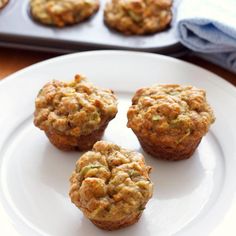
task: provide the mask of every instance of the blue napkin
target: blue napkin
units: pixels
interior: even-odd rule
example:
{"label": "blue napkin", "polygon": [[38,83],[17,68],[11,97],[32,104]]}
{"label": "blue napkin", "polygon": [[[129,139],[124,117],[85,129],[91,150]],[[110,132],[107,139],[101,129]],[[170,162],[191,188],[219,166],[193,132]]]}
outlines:
{"label": "blue napkin", "polygon": [[236,0],[182,0],[178,10],[178,14],[177,19],[178,23],[177,25],[180,41],[183,45],[196,52],[200,56],[212,62],[236,73]]}

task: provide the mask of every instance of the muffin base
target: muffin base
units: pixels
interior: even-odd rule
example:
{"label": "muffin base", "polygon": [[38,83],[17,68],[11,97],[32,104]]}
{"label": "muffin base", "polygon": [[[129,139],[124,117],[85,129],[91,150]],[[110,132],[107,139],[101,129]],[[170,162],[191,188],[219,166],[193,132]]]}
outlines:
{"label": "muffin base", "polygon": [[124,27],[110,23],[107,19],[104,19],[104,22],[105,24],[109,29],[127,36],[138,35],[152,35],[169,29],[171,24],[172,16],[171,17],[169,21],[165,26],[157,28],[158,29],[149,30],[141,29],[141,28],[137,26],[138,27],[127,28],[127,29]]}
{"label": "muffin base", "polygon": [[144,151],[151,155],[151,156],[164,160],[173,161],[177,161],[187,159],[191,157],[200,143],[202,138],[198,139],[193,142],[186,144],[185,147],[181,149],[177,147],[175,148],[170,148],[170,147],[158,144],[155,145],[151,143],[146,140],[141,139],[143,138],[138,137],[138,139]]}
{"label": "muffin base", "polygon": [[119,229],[125,227],[127,227],[136,223],[140,218],[142,214],[143,213],[139,213],[137,214],[133,214],[122,220],[118,221],[108,221],[90,220],[90,221],[98,227],[105,230],[109,230],[110,231]]}
{"label": "muffin base", "polygon": [[62,135],[55,132],[45,131],[45,133],[48,138],[53,145],[59,149],[65,151],[71,151],[75,150],[80,151],[86,151],[91,149],[95,142],[99,141],[101,139],[108,124],[109,123],[105,123],[104,125],[90,134],[86,135],[82,135],[78,137],[66,135]]}

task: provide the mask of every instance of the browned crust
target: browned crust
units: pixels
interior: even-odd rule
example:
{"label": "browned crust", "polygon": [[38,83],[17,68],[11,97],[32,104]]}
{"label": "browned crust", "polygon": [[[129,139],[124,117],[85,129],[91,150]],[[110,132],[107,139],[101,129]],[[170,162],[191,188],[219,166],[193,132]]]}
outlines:
{"label": "browned crust", "polygon": [[52,144],[59,149],[65,151],[71,151],[75,150],[80,151],[86,151],[91,149],[95,142],[99,141],[101,139],[108,124],[108,122],[105,123],[105,124],[101,126],[101,127],[90,134],[86,135],[82,135],[78,137],[66,135],[59,134],[54,131],[45,131],[45,133],[49,139]]}
{"label": "browned crust", "polygon": [[[151,35],[156,33],[161,32],[169,28],[170,28],[173,16],[173,15],[172,11],[169,11],[168,17],[166,20],[165,24],[163,24],[158,27],[151,28],[146,28],[138,24],[132,23],[134,24],[130,25],[127,26],[121,23],[121,19],[114,22],[115,21],[110,21],[109,17],[108,16],[111,7],[108,6],[111,5],[111,2],[108,2],[105,8],[104,13],[104,22],[106,26],[110,29],[124,34],[125,35],[129,36],[130,35]],[[171,5],[172,7],[172,2]]]}
{"label": "browned crust", "polygon": [[92,220],[90,219],[92,223],[96,225],[98,227],[102,229],[112,231],[112,230],[116,230],[122,228],[127,227],[134,224],[138,221],[142,214],[142,213],[138,212],[140,213],[135,213],[131,215],[126,218],[119,221],[106,221]]}
{"label": "browned crust", "polygon": [[[51,22],[50,23],[46,21],[36,13],[36,15],[33,11],[31,6],[30,13],[33,19],[39,23],[44,25],[53,26],[61,28],[67,26],[74,25],[79,23],[85,21],[91,17],[95,14],[96,14],[99,9],[100,5],[100,2],[97,0],[94,4],[93,8],[91,8],[90,12],[87,12],[87,14],[82,14],[79,12],[74,11],[70,9],[61,13],[53,13],[49,10],[51,9],[46,9],[46,13],[47,13],[49,18],[51,18]],[[82,13],[84,12],[82,11],[81,11]]]}
{"label": "browned crust", "polygon": [[178,144],[175,149],[170,147],[159,143],[153,144],[148,140],[142,139],[141,137],[137,136],[141,145],[145,152],[146,152],[154,157],[164,160],[173,161],[177,161],[187,159],[191,157],[200,143],[202,138],[193,140],[190,141],[185,143],[184,148],[182,148],[183,146],[178,147]]}
{"label": "browned crust", "polygon": [[122,33],[127,36],[138,35],[151,35],[162,32],[170,28],[171,26],[172,17],[172,13],[170,13],[170,17],[168,22],[164,26],[157,28],[156,28],[152,30],[140,30],[140,26],[139,28],[138,26],[139,30],[133,27],[132,29],[124,29],[124,28],[117,25],[113,25],[105,18],[104,17],[104,22],[107,27],[111,30],[113,30],[117,32]]}
{"label": "browned crust", "polygon": [[0,1],[0,9],[4,8],[7,4],[8,4],[9,0],[5,0],[1,3]]}

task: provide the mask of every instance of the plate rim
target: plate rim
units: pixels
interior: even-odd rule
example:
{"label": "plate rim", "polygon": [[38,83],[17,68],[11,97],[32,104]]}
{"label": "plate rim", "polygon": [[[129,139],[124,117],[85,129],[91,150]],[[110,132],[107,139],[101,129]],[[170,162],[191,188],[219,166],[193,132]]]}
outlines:
{"label": "plate rim", "polygon": [[[210,80],[220,87],[223,91],[224,89],[231,93],[228,95],[232,95],[235,100],[236,98],[236,88],[231,84],[230,83],[219,76],[207,70],[188,62],[166,56],[153,54],[149,53],[139,52],[132,52],[126,51],[120,50],[122,51],[106,50],[99,51],[95,50],[97,51],[92,51],[79,53],[75,53],[67,55],[64,55],[43,61],[32,65],[12,74],[12,75],[8,76],[0,82],[0,89],[5,86],[6,86],[13,81],[20,75],[35,69],[35,68],[49,64],[71,58],[81,57],[86,56],[112,54],[121,55],[131,55],[146,56],[152,58],[158,58],[161,60],[171,61],[175,63],[180,63],[180,64],[184,63],[186,65],[199,70],[203,71],[207,77],[207,73],[215,78],[207,78]],[[1,201],[0,203],[0,213],[1,211]]]}
{"label": "plate rim", "polygon": [[157,54],[159,53],[143,52],[138,51],[120,50],[91,50],[93,51],[78,52],[62,55],[47,59],[33,64],[17,71],[5,77],[0,80],[0,88],[5,84],[12,80],[16,77],[31,70],[37,67],[43,66],[49,63],[53,63],[62,60],[73,58],[86,56],[99,55],[113,54],[120,55],[133,55],[149,57],[158,58],[162,60],[170,61],[174,63],[183,63],[186,65],[191,67],[202,71],[203,72],[215,77],[214,79],[210,78],[207,79],[209,79],[216,84],[220,85],[223,84],[230,92],[230,90],[235,92],[236,94],[236,86],[235,86],[225,79],[217,74],[190,62],[185,61],[181,59],[174,58],[167,55]]}

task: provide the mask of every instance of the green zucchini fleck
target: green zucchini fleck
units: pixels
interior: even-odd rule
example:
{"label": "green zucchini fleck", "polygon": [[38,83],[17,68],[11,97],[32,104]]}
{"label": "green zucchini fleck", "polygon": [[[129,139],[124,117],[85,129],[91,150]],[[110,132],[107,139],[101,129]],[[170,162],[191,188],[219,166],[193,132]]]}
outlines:
{"label": "green zucchini fleck", "polygon": [[139,15],[131,11],[128,11],[129,16],[133,19],[131,20],[134,20],[136,22],[140,22],[142,19],[143,18]]}
{"label": "green zucchini fleck", "polygon": [[81,171],[80,172],[80,176],[82,177],[87,174],[88,171],[92,169],[104,167],[102,165],[98,165],[97,163],[97,165],[93,164],[90,164],[90,165],[83,167]]}
{"label": "green zucchini fleck", "polygon": [[183,135],[185,136],[183,136],[178,140],[175,142],[178,144],[182,142],[185,138],[189,136],[191,132],[190,129],[188,129],[186,134]]}
{"label": "green zucchini fleck", "polygon": [[153,121],[159,121],[161,118],[161,116],[159,115],[154,115],[152,118]]}

